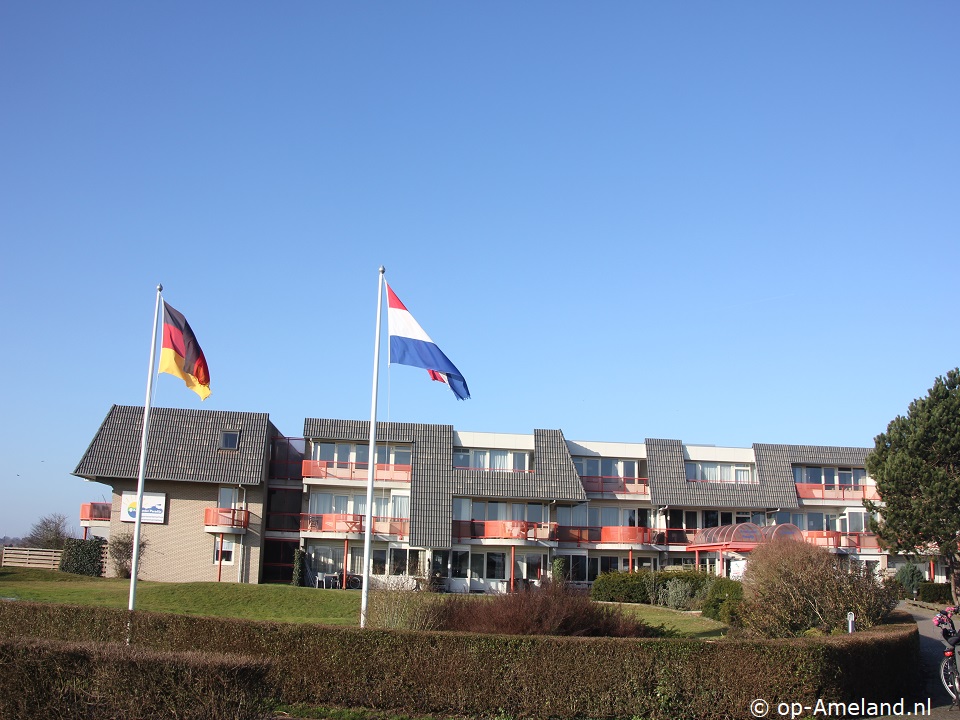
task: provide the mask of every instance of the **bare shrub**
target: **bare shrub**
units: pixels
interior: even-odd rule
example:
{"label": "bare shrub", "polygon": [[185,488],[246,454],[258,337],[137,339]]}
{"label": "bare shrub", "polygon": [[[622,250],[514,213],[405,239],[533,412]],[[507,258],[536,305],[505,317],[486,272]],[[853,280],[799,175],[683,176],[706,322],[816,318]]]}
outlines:
{"label": "bare shrub", "polygon": [[432,605],[439,629],[498,634],[529,635],[559,635],[603,637],[653,637],[661,634],[661,629],[651,627],[628,615],[618,606],[601,605],[592,601],[587,594],[561,582],[544,581],[541,587],[530,587],[512,594],[479,597],[463,596],[447,596]]}
{"label": "bare shrub", "polygon": [[895,595],[862,564],[830,553],[826,550],[807,543],[793,540],[775,540],[758,546],[752,553],[743,578],[744,601],[740,611],[741,620],[747,630],[764,637],[789,637],[802,635],[811,631],[826,633],[843,630],[846,626],[846,615],[850,610],[856,613],[858,627],[865,628],[882,622],[897,603]]}
{"label": "bare shrub", "polygon": [[[124,531],[112,534],[108,544],[108,553],[113,565],[114,573],[118,578],[129,579],[132,573],[132,566],[134,535],[133,531]],[[142,566],[144,552],[149,543],[141,534],[139,554],[139,562]]]}
{"label": "bare shrub", "polygon": [[441,629],[442,615],[437,609],[436,594],[429,592],[419,592],[409,589],[393,588],[370,591],[367,615],[367,621],[370,627],[396,629],[421,630],[432,630]]}

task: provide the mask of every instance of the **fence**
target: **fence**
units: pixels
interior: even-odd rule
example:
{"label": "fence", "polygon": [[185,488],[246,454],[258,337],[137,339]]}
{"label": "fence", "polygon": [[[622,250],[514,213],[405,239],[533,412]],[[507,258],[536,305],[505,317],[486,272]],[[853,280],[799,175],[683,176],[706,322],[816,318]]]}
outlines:
{"label": "fence", "polygon": [[2,560],[0,566],[15,567],[28,567],[59,570],[59,566],[62,550],[19,547],[2,547]]}

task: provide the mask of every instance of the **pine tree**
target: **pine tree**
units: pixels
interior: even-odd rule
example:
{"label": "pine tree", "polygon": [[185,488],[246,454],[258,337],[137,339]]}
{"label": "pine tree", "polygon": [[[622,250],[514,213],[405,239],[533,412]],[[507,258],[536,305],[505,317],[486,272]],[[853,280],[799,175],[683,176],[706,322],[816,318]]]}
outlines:
{"label": "pine tree", "polygon": [[886,432],[875,437],[875,449],[866,460],[867,472],[875,479],[882,504],[865,501],[867,509],[880,515],[870,524],[885,546],[896,552],[911,555],[939,555],[945,567],[955,600],[958,596],[960,561],[958,554],[958,534],[960,530],[960,368],[948,372],[946,377],[938,377],[926,396],[911,402],[906,416],[899,416],[890,422]]}

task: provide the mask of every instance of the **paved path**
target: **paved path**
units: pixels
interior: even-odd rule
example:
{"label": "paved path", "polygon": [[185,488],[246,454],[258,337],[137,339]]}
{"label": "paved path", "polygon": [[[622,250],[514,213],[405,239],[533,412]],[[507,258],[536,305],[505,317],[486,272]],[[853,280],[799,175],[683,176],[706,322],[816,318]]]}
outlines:
{"label": "paved path", "polygon": [[925,687],[921,699],[930,698],[932,710],[930,717],[940,720],[960,720],[960,711],[955,707],[951,708],[951,700],[939,679],[939,670],[944,648],[940,632],[931,622],[936,611],[911,603],[902,603],[899,608],[910,613],[918,625],[920,633],[920,651],[922,676],[925,682]]}

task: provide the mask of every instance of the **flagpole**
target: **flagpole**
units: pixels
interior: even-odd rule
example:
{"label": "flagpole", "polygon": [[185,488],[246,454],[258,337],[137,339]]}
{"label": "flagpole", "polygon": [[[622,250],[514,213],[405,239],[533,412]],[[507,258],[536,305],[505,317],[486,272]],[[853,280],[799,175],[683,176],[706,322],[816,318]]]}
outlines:
{"label": "flagpole", "polygon": [[377,313],[374,357],[368,459],[368,471],[364,531],[364,551],[361,595],[360,628],[366,627],[371,563],[371,547],[373,518],[372,511],[375,472],[376,468],[377,406],[382,307],[383,289],[385,268],[381,265],[379,269]]}
{"label": "flagpole", "polygon": [[158,284],[153,324],[153,331],[145,401],[139,465],[135,523],[134,530],[128,610],[133,611],[135,607],[137,580],[139,565],[141,527],[149,426],[152,391],[155,368],[158,322],[161,299],[162,285]]}

